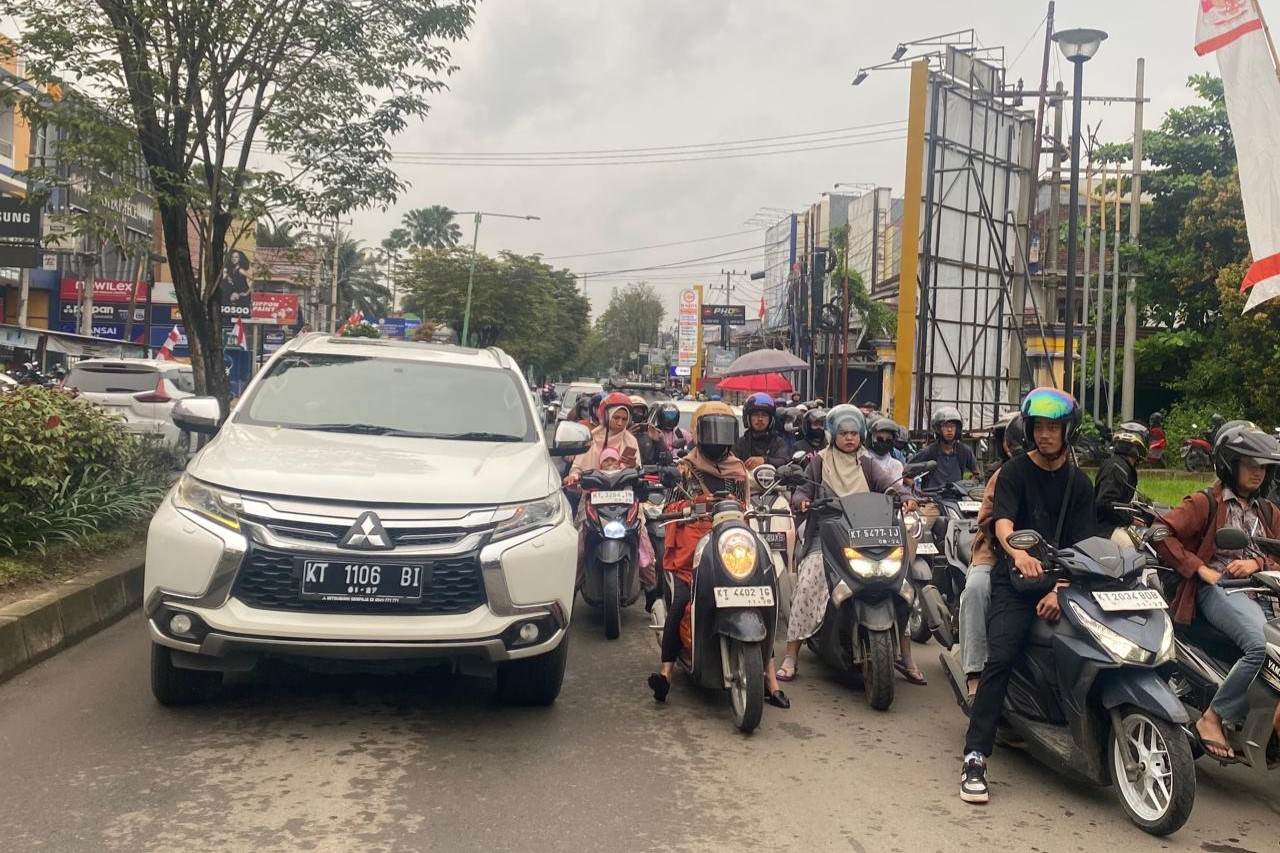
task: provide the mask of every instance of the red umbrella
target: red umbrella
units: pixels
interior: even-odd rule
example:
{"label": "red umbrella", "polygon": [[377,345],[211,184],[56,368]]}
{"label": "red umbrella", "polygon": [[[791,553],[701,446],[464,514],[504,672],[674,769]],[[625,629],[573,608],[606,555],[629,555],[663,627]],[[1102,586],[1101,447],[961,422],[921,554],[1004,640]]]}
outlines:
{"label": "red umbrella", "polygon": [[746,392],[764,392],[772,394],[780,394],[789,393],[794,390],[791,382],[778,373],[757,374],[732,377],[721,381],[716,388],[721,392],[735,391]]}

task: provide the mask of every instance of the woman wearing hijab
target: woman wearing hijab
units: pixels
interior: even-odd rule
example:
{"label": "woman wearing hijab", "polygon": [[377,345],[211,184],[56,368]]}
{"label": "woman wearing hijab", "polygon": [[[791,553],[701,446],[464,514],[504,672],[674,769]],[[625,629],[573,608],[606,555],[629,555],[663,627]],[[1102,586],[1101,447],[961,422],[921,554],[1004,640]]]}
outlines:
{"label": "woman wearing hijab", "polygon": [[[679,463],[683,489],[690,499],[668,503],[664,511],[677,512],[696,503],[708,503],[716,493],[728,492],[746,507],[748,503],[750,485],[745,464],[733,454],[732,448],[738,437],[738,422],[729,406],[719,401],[702,404],[695,412],[691,424],[694,447]],[[649,675],[648,683],[656,701],[665,702],[670,689],[670,681],[681,646],[679,627],[691,598],[694,555],[698,542],[711,531],[711,520],[672,525],[668,534],[664,556],[664,569],[675,574],[673,602],[667,613],[662,636],[660,672]],[[768,661],[762,661],[766,683],[766,701],[778,708],[790,708],[790,702],[776,682],[771,648]]]}
{"label": "woman wearing hijab", "polygon": [[[854,406],[845,404],[832,408],[825,421],[830,443],[812,458],[806,471],[806,482],[795,490],[792,497],[793,509],[798,514],[807,512],[812,501],[821,493],[841,497],[857,493],[898,491],[902,472],[883,464],[863,447],[867,432],[866,421],[861,411]],[[806,554],[800,562],[788,623],[787,649],[776,677],[782,681],[792,681],[797,675],[797,657],[802,644],[820,628],[827,609],[829,591],[823,564],[823,551],[817,536],[817,523],[811,519],[806,525],[805,548]],[[925,677],[913,663],[910,635],[902,630],[901,659],[895,667],[912,684],[926,684]]]}
{"label": "woman wearing hijab", "polygon": [[563,483],[567,486],[575,486],[581,478],[583,471],[597,470],[600,466],[600,454],[607,447],[617,450],[625,466],[636,466],[639,453],[639,448],[634,436],[630,432],[630,400],[628,396],[614,391],[602,400],[598,408],[599,425],[592,430],[592,444],[586,452],[576,457]]}

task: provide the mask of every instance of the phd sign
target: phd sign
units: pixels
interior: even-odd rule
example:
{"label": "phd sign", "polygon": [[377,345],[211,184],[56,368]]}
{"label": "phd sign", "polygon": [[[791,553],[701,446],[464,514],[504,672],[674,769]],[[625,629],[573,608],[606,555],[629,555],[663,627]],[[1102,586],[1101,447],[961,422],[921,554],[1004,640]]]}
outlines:
{"label": "phd sign", "polygon": [[745,305],[730,305],[702,304],[701,309],[701,322],[705,325],[719,325],[724,324],[736,326],[742,326],[746,324]]}
{"label": "phd sign", "polygon": [[34,268],[38,266],[41,235],[41,212],[21,198],[0,198],[0,267]]}

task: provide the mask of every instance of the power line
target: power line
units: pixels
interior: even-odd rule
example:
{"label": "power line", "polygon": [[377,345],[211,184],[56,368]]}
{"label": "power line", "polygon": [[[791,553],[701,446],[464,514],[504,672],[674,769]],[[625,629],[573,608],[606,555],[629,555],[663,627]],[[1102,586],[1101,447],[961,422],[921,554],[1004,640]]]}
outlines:
{"label": "power line", "polygon": [[745,230],[687,240],[622,249],[607,250],[592,252],[554,256],[544,256],[542,260],[555,260],[575,258],[593,257],[614,254],[622,254],[659,248],[663,248],[686,245],[702,242],[707,242],[752,233],[756,233],[758,229],[745,229]]}

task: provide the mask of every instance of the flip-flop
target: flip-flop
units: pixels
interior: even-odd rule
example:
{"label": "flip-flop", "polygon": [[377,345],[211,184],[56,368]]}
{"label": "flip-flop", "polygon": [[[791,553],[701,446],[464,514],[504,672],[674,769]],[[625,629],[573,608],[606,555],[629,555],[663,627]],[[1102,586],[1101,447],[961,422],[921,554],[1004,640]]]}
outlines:
{"label": "flip-flop", "polygon": [[910,670],[903,663],[899,662],[894,665],[896,670],[903,676],[905,680],[912,684],[920,686],[926,686],[928,682],[924,675],[918,670],[914,671]]}
{"label": "flip-flop", "polygon": [[790,682],[794,680],[798,673],[797,662],[795,657],[790,655],[785,655],[781,665],[778,669],[775,674],[779,681]]}
{"label": "flip-flop", "polygon": [[[1189,729],[1193,742],[1198,745],[1204,756],[1216,761],[1225,766],[1233,764],[1243,763],[1243,759],[1233,751],[1228,744],[1204,738],[1193,724]],[[1214,753],[1210,747],[1228,751],[1230,755],[1225,756]]]}

